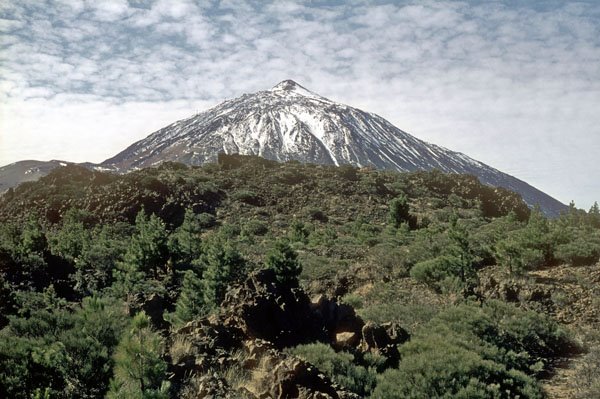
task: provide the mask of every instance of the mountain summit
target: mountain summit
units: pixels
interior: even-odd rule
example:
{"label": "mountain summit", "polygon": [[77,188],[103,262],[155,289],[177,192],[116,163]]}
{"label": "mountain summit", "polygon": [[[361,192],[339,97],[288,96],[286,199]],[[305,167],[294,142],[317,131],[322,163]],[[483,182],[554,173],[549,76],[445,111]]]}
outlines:
{"label": "mountain summit", "polygon": [[520,193],[529,206],[539,205],[547,215],[555,216],[566,206],[524,182],[460,153],[420,140],[396,127],[380,116],[332,101],[309,90],[292,80],[284,80],[269,90],[241,96],[224,102],[204,112],[172,124],[135,143],[120,153],[102,163],[101,168],[124,171],[152,166],[165,161],[176,161],[193,165],[216,161],[218,153],[256,155],[279,161],[296,160],[303,162],[340,165],[349,164],[357,166],[406,171],[439,169],[444,172],[473,174],[486,184],[503,187]]}

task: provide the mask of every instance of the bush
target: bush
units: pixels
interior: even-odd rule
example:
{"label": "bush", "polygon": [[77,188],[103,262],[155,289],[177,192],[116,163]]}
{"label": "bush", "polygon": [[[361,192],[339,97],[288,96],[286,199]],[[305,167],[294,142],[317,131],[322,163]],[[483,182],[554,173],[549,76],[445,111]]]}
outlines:
{"label": "bush", "polygon": [[244,203],[255,206],[262,206],[264,202],[262,198],[257,194],[251,191],[246,190],[242,190],[234,193],[232,197],[235,200]]}
{"label": "bush", "polygon": [[358,314],[365,320],[371,321],[380,324],[392,321],[398,322],[411,333],[416,329],[430,321],[440,311],[435,307],[428,304],[404,304],[393,302],[385,302],[367,306],[358,310]]}
{"label": "bush", "polygon": [[377,385],[371,398],[389,399],[394,398],[410,399],[433,398],[462,398],[466,399],[509,398],[520,397],[534,399],[543,397],[542,392],[534,380],[523,373],[515,370],[509,370],[501,364],[484,358],[470,348],[470,342],[449,342],[449,337],[435,334],[406,344],[401,348],[402,360],[398,369],[387,370],[379,377]]}
{"label": "bush", "polygon": [[411,218],[409,211],[410,209],[406,195],[401,195],[391,200],[389,207],[389,223],[397,229],[402,223],[409,222]]}
{"label": "bush", "polygon": [[[64,398],[79,397],[83,398],[102,397],[107,391],[113,363],[111,355],[125,326],[125,317],[120,304],[112,300],[85,298],[81,307],[74,312],[61,309],[57,302],[51,307],[51,302],[57,300],[48,296],[37,304],[30,304],[29,318],[11,318],[10,324],[0,332],[0,397],[20,399],[35,397],[35,393],[47,391],[51,398]],[[34,309],[45,305],[53,310]]]}
{"label": "bush", "polygon": [[424,328],[427,334],[438,331],[445,332],[449,330],[462,336],[470,336],[482,341],[482,345],[500,348],[500,352],[493,354],[494,360],[528,373],[539,372],[549,358],[566,354],[568,350],[575,349],[572,341],[567,333],[555,322],[546,316],[532,311],[523,310],[509,304],[498,301],[489,301],[482,306],[467,304],[452,307],[441,313]]}
{"label": "bush", "polygon": [[587,354],[586,354],[582,361],[582,365],[578,370],[576,376],[573,380],[573,385],[577,392],[576,398],[581,399],[596,398],[600,397],[600,348],[596,348]]}
{"label": "bush", "polygon": [[263,236],[268,233],[269,230],[267,224],[259,220],[253,220],[249,220],[245,223],[243,225],[241,229],[241,235],[248,237],[257,236]]}
{"label": "bush", "polygon": [[320,343],[300,345],[290,350],[291,353],[305,360],[314,365],[327,376],[335,382],[343,386],[347,389],[363,397],[369,394],[375,387],[377,373],[374,367],[366,367],[356,364],[354,355],[347,352],[335,352],[330,346]]}
{"label": "bush", "polygon": [[413,267],[410,272],[411,277],[437,291],[441,291],[443,287],[455,286],[456,287],[460,286],[459,278],[461,269],[461,261],[457,257],[449,255],[444,255],[433,259],[417,263]]}
{"label": "bush", "polygon": [[587,231],[584,229],[578,229],[570,232],[568,241],[557,246],[555,255],[558,260],[570,264],[574,266],[591,265],[596,263],[600,256],[600,238],[596,232],[591,231]]}
{"label": "bush", "polygon": [[298,278],[302,270],[302,268],[297,258],[297,254],[292,248],[287,241],[279,240],[274,247],[267,255],[265,265],[270,269],[274,270],[278,280],[280,283],[294,286],[298,286]]}
{"label": "bush", "polygon": [[319,221],[325,223],[329,220],[326,214],[321,210],[317,208],[312,207],[308,207],[310,208],[306,209],[306,213],[309,218],[314,221]]}
{"label": "bush", "polygon": [[209,213],[201,213],[197,216],[200,227],[204,228],[208,228],[212,227],[216,225],[216,220],[215,216]]}

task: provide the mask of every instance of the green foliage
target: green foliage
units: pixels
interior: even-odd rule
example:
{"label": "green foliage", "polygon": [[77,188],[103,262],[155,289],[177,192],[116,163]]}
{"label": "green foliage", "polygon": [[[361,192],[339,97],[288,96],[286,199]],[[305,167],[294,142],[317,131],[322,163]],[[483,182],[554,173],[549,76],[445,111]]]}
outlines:
{"label": "green foliage", "polygon": [[142,312],[133,317],[130,328],[123,336],[116,349],[114,357],[115,364],[114,375],[107,398],[111,399],[124,398],[168,398],[169,384],[166,380],[167,363],[162,359],[163,341],[159,334],[153,331],[150,326],[150,319]]}
{"label": "green foliage", "polygon": [[216,220],[215,216],[209,213],[203,213],[197,214],[197,219],[199,224],[201,228],[208,228],[212,227],[216,225]]}
{"label": "green foliage", "polygon": [[[0,199],[0,329],[0,397],[103,397],[109,388],[109,377],[114,375],[111,397],[167,396],[161,338],[149,328],[132,326],[124,336],[125,305],[111,297],[128,299],[129,311],[150,306],[145,301],[153,292],[175,327],[216,310],[230,284],[244,277],[249,265],[264,261],[284,284],[296,287],[302,271],[302,284],[312,294],[327,293],[355,306],[362,319],[378,322],[397,321],[413,334],[412,342],[403,346],[400,367],[381,376],[374,397],[511,397],[539,397],[539,389],[534,380],[552,357],[573,346],[559,327],[543,316],[491,301],[482,305],[462,304],[461,294],[472,295],[479,268],[497,263],[517,275],[560,262],[586,266],[597,262],[600,252],[599,211],[596,205],[587,213],[572,206],[559,220],[548,220],[537,210],[530,211],[517,194],[481,185],[474,177],[431,172],[397,173],[360,169],[273,162],[231,155],[227,164],[189,168],[170,163],[124,175],[111,175],[75,167],[54,172],[38,182],[22,185]],[[382,372],[385,362],[320,346],[302,351],[337,381],[364,396],[374,389],[376,371]],[[150,359],[145,377],[132,377],[127,368],[136,352]],[[179,369],[173,368],[174,391],[179,390]],[[118,356],[113,356],[119,337],[123,337]],[[424,282],[435,290],[424,290],[414,279]]]}
{"label": "green foliage", "polygon": [[398,228],[403,223],[408,223],[410,220],[410,208],[407,197],[404,195],[400,195],[392,200],[389,205],[389,222],[393,227]]}
{"label": "green foliage", "polygon": [[291,223],[289,237],[291,242],[300,242],[305,244],[308,243],[308,238],[310,233],[305,224],[302,222],[295,220]]}
{"label": "green foliage", "polygon": [[517,397],[535,399],[544,397],[533,379],[516,370],[509,370],[501,364],[485,358],[469,348],[469,342],[449,342],[452,338],[439,335],[431,335],[408,343],[401,348],[402,360],[398,369],[388,369],[378,380],[377,386],[371,397],[384,399],[393,398],[454,398],[471,399],[504,398],[508,399]]}
{"label": "green foliage", "polygon": [[534,270],[553,262],[554,256],[554,239],[549,222],[542,214],[538,207],[532,211],[528,222],[524,227],[507,232],[502,239],[498,240],[495,246],[494,255],[498,263],[507,268],[510,274],[519,275],[524,273],[529,270]]}
{"label": "green foliage", "polygon": [[246,190],[241,190],[243,191],[238,191],[233,194],[232,198],[235,200],[249,205],[260,206],[263,204],[263,200],[259,195],[252,191]]}
{"label": "green foliage", "polygon": [[[87,298],[82,301],[82,306],[73,313],[55,306],[49,309],[32,307],[27,318],[12,318],[8,327],[0,332],[0,397],[21,398],[28,398],[38,395],[49,395],[53,398],[94,398],[103,396],[108,388],[109,379],[112,373],[112,361],[111,354],[124,327],[125,316],[118,304],[110,300],[94,298]],[[41,304],[50,302],[42,301]]]}
{"label": "green foliage", "polygon": [[375,386],[377,372],[374,367],[366,367],[357,363],[355,357],[351,353],[345,352],[336,352],[328,345],[320,343],[315,343],[296,346],[290,350],[291,353],[305,360],[314,365],[327,376],[337,383],[349,390],[363,397],[371,393]]}
{"label": "green foliage", "polygon": [[538,313],[519,309],[509,304],[497,301],[489,301],[482,306],[467,304],[450,308],[436,317],[423,329],[429,334],[438,330],[443,335],[449,330],[461,336],[470,336],[481,340],[481,347],[500,348],[499,352],[488,351],[487,356],[512,368],[529,373],[537,372],[547,358],[555,357],[569,351],[573,345],[567,333],[548,317]]}
{"label": "green foliage", "polygon": [[274,248],[271,249],[267,255],[265,263],[266,267],[273,270],[276,274],[278,281],[284,284],[292,286],[298,286],[298,278],[302,270],[301,264],[298,261],[296,253],[287,241],[283,240],[279,240],[275,244]]}
{"label": "green foliage", "polygon": [[570,228],[566,230],[567,237],[561,243],[556,246],[555,255],[558,260],[575,266],[596,264],[600,257],[600,232],[584,227],[582,228]]}
{"label": "green foliage", "polygon": [[600,207],[597,202],[594,202],[588,213],[587,222],[588,225],[594,228],[599,229],[600,229]]}
{"label": "green foliage", "polygon": [[246,266],[245,260],[231,242],[217,235],[215,235],[203,243],[202,254],[198,261],[198,265],[202,271],[202,276],[201,285],[203,300],[203,306],[209,310],[213,309],[219,305],[224,298],[227,287],[232,283],[242,278],[245,272]]}
{"label": "green foliage", "polygon": [[444,255],[433,259],[417,263],[410,271],[411,277],[421,282],[438,291],[442,291],[443,288],[459,288],[461,285],[461,279],[463,263],[460,258],[450,255]]}
{"label": "green foliage", "polygon": [[75,209],[70,209],[63,218],[61,228],[49,237],[51,251],[56,254],[73,263],[81,257],[85,247],[90,245],[91,238],[90,225],[89,220],[92,216],[87,212],[82,211]]}
{"label": "green foliage", "polygon": [[142,209],[137,215],[135,225],[136,231],[131,239],[123,260],[119,265],[119,269],[117,276],[122,285],[122,291],[129,292],[135,291],[137,286],[146,278],[152,278],[157,279],[159,276],[159,271],[165,271],[169,256],[168,247],[168,237],[165,225],[156,215],[147,216]]}
{"label": "green foliage", "polygon": [[130,226],[124,223],[117,223],[110,225],[104,225],[95,227],[91,233],[91,238],[84,243],[80,256],[75,259],[75,265],[76,271],[73,277],[75,291],[84,296],[98,294],[113,283],[113,273],[116,269],[116,265],[123,261],[127,248],[131,232]]}
{"label": "green foliage", "polygon": [[402,358],[398,369],[386,371],[380,378],[372,398],[420,398],[425,397],[448,398],[542,398],[542,393],[537,382],[530,376],[542,370],[546,358],[559,355],[571,345],[567,335],[553,322],[540,314],[520,310],[510,305],[495,301],[491,301],[482,306],[468,304],[452,307],[441,313],[420,329],[409,342],[400,347]]}
{"label": "green foliage", "polygon": [[16,302],[15,293],[11,286],[5,281],[2,275],[0,275],[0,331],[8,322],[8,316],[14,314],[16,310]]}
{"label": "green foliage", "polygon": [[169,236],[168,247],[170,254],[178,268],[184,270],[191,268],[194,261],[201,255],[201,243],[200,234],[203,230],[202,223],[199,216],[195,214],[191,209],[187,209],[182,224]]}
{"label": "green foliage", "polygon": [[47,248],[47,240],[42,227],[37,219],[33,217],[30,217],[23,227],[21,234],[20,252],[23,254],[40,254]]}
{"label": "green foliage", "polygon": [[175,311],[171,318],[172,318],[171,322],[176,328],[196,318],[206,314],[207,306],[203,291],[205,285],[200,277],[192,270],[187,270],[184,275],[181,292],[177,301]]}
{"label": "green foliage", "polygon": [[[527,257],[524,253],[524,249],[518,239],[513,235],[511,235],[497,243],[495,249],[495,256],[498,263],[507,268],[510,274],[520,275],[526,270],[525,266],[527,261]],[[533,257],[537,254],[534,252]]]}
{"label": "green foliage", "polygon": [[252,239],[257,236],[263,236],[268,233],[269,229],[266,223],[262,221],[253,219],[245,222],[242,227],[241,231],[241,235]]}

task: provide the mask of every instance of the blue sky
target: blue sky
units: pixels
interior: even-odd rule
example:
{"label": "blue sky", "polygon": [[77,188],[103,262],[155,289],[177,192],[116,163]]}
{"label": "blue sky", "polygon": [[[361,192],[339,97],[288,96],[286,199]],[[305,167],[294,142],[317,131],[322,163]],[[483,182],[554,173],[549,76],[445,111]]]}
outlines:
{"label": "blue sky", "polygon": [[158,128],[243,93],[267,89],[288,77],[327,97],[381,115],[400,128],[420,138],[462,152],[524,180],[564,202],[574,201],[586,210],[600,195],[600,67],[600,1],[577,2],[563,1],[312,1],[300,2],[156,0],[36,0],[9,0],[0,2],[0,165],[23,159],[63,159],[73,161],[101,161]]}

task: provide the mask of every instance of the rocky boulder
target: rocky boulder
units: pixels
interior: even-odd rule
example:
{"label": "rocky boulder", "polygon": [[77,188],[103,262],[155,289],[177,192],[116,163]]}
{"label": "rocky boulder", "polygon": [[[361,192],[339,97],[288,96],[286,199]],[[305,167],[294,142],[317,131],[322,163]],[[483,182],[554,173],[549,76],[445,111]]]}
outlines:
{"label": "rocky boulder", "polygon": [[265,269],[250,275],[246,281],[233,288],[228,292],[222,306],[222,317],[224,325],[239,328],[245,336],[269,341],[278,347],[297,345],[301,343],[326,340],[327,334],[322,323],[316,315],[312,312],[308,296],[299,288],[287,286],[278,282],[275,273],[271,270]]}

